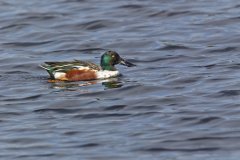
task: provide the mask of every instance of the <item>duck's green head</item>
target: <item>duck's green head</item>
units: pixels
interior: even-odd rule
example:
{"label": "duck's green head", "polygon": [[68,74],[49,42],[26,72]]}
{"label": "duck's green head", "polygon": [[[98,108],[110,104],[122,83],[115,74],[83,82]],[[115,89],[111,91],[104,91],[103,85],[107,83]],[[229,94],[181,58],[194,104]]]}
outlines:
{"label": "duck's green head", "polygon": [[121,64],[129,67],[135,66],[135,65],[127,61],[120,57],[118,53],[114,51],[108,51],[104,53],[101,58],[101,66],[103,70],[108,70],[112,71],[116,70],[114,66],[117,64]]}

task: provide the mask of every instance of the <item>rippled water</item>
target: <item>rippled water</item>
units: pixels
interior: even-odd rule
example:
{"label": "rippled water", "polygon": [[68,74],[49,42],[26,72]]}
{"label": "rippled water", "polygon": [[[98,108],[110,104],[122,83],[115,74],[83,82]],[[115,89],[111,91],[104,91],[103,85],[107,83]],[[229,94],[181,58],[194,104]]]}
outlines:
{"label": "rippled water", "polygon": [[[0,5],[0,139],[0,159],[75,159],[94,159],[98,160],[135,159],[200,160],[204,159],[215,160],[239,160],[240,138],[240,86],[240,60],[239,56],[240,28],[240,18],[239,14],[240,2],[236,0],[218,0],[214,1],[202,0],[197,1],[187,0],[151,0],[147,1],[135,0],[130,1],[96,0],[1,0]],[[75,82],[68,83],[64,82],[48,83],[48,74],[37,65],[45,61],[56,61],[77,59],[88,60],[99,63],[100,54],[109,49],[116,50],[121,55],[138,66],[131,68],[117,66],[124,76],[106,81]]]}

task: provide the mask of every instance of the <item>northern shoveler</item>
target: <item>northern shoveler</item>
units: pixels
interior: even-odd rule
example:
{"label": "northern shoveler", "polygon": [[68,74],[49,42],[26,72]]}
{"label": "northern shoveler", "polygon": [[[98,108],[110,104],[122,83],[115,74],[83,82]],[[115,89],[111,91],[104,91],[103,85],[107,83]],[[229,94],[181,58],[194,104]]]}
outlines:
{"label": "northern shoveler", "polygon": [[87,80],[104,79],[118,76],[120,73],[116,70],[115,65],[117,64],[121,64],[129,67],[136,66],[120,57],[118,53],[114,51],[106,51],[101,57],[101,61],[99,66],[91,62],[89,62],[78,60],[71,61],[55,62],[44,62],[46,63],[40,65],[40,67],[44,68],[49,74],[51,79],[53,80],[70,81],[82,81]]}

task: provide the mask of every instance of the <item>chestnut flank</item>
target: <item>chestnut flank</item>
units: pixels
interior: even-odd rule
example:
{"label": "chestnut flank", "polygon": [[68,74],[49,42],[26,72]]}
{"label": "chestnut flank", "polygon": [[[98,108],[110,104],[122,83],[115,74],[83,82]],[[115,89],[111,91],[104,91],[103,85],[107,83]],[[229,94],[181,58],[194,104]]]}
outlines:
{"label": "chestnut flank", "polygon": [[81,70],[73,69],[75,70],[71,70],[66,73],[66,79],[69,81],[81,81],[88,80],[92,80],[97,78],[96,72],[92,70]]}

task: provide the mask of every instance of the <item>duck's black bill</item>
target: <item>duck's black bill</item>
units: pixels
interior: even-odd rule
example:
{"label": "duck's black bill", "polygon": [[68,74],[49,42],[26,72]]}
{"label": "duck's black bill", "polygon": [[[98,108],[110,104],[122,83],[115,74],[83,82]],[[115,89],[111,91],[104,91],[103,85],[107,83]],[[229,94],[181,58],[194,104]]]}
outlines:
{"label": "duck's black bill", "polygon": [[124,65],[128,67],[131,67],[136,66],[136,65],[123,59],[121,59],[120,62],[120,64]]}

